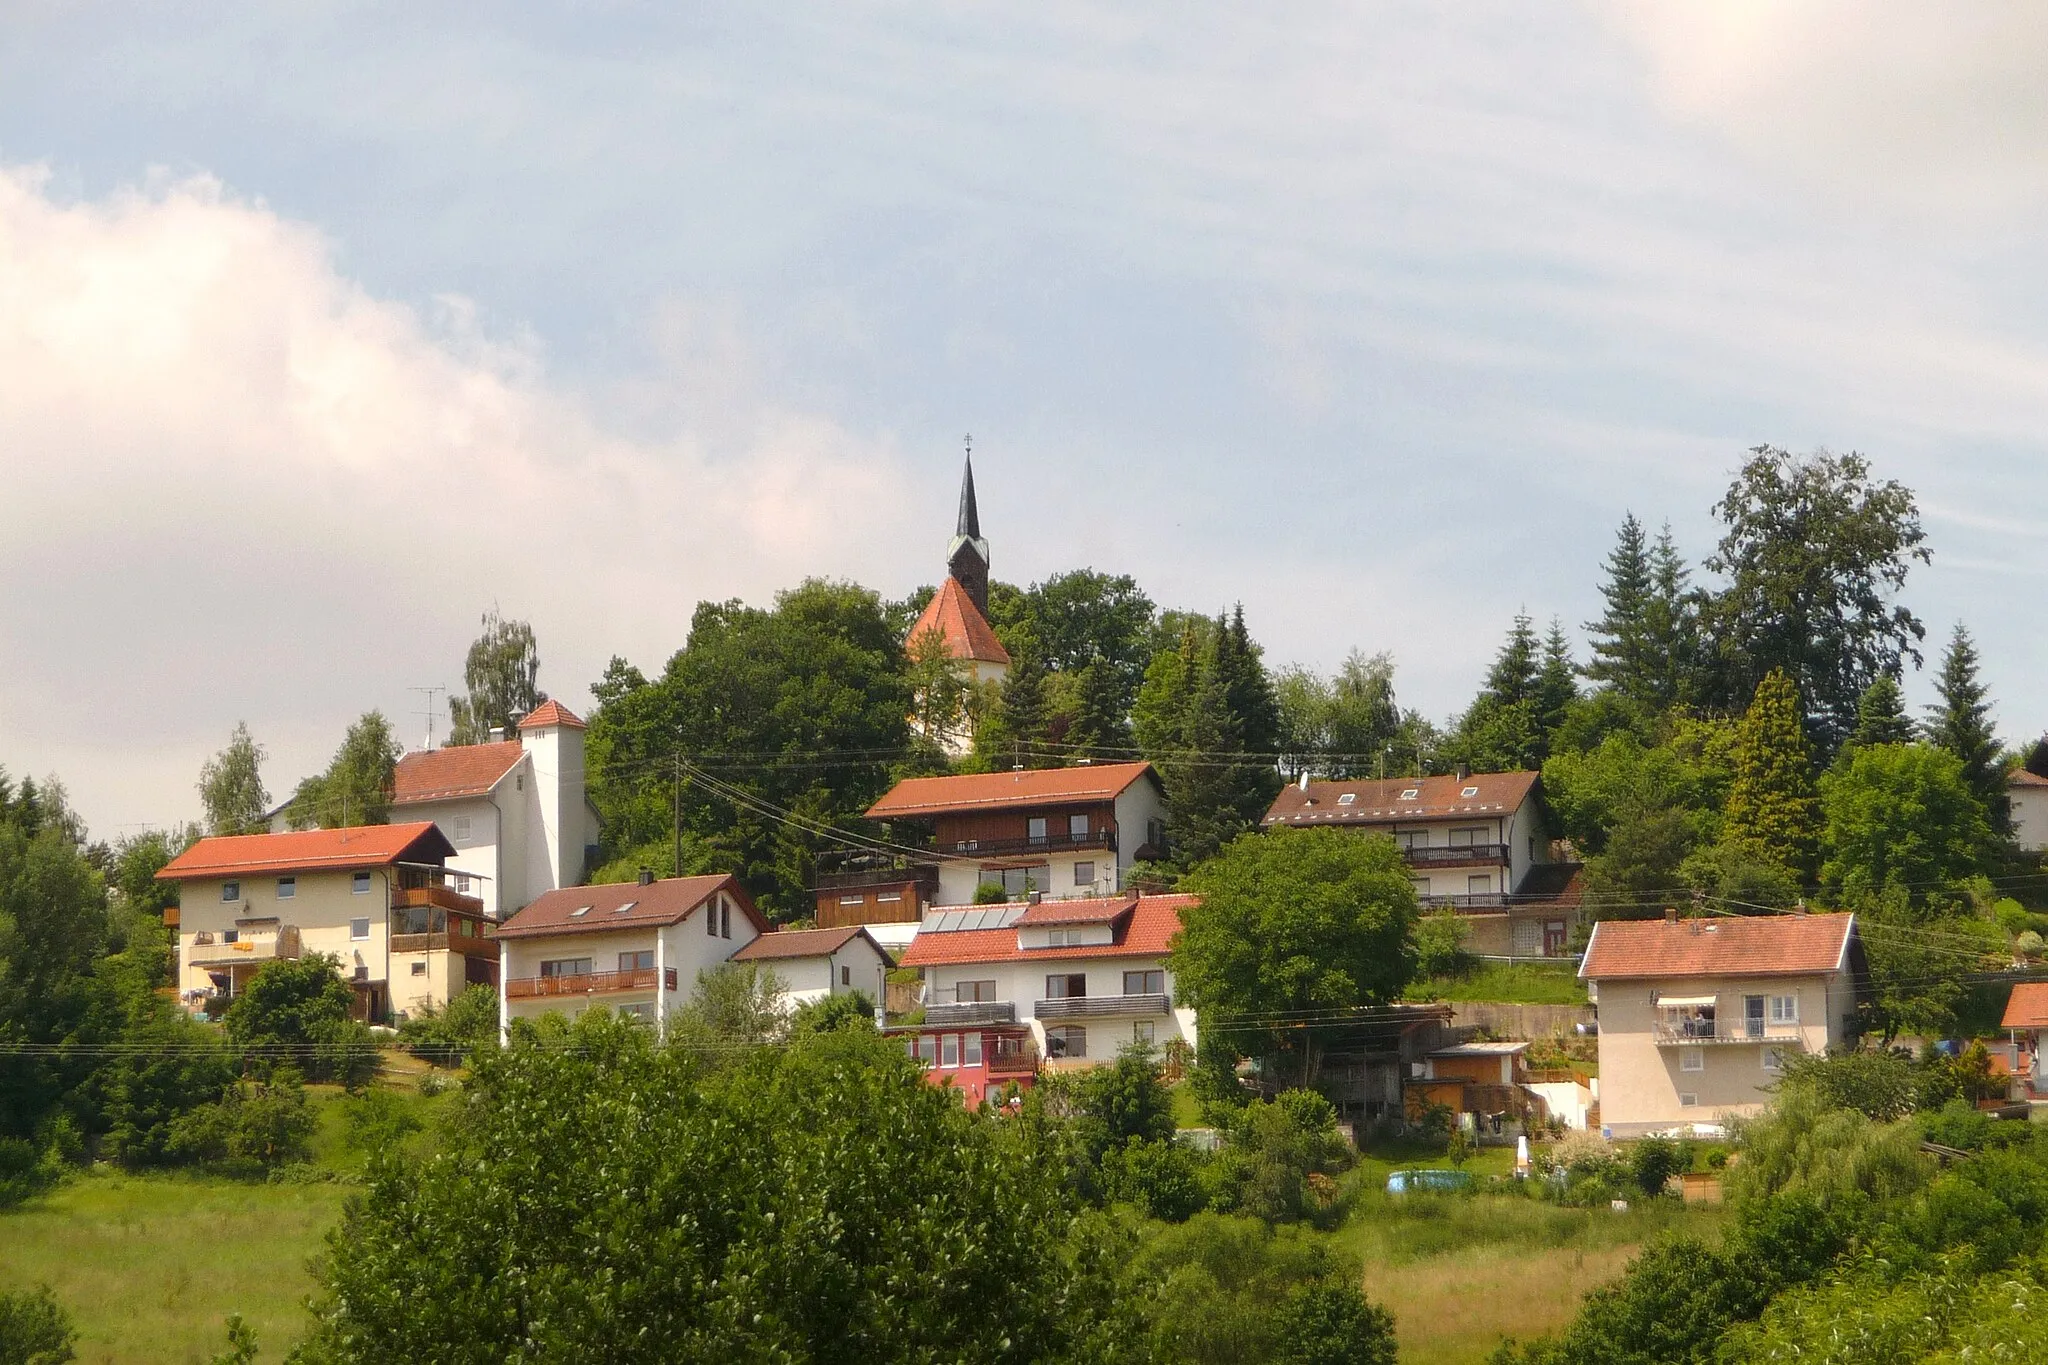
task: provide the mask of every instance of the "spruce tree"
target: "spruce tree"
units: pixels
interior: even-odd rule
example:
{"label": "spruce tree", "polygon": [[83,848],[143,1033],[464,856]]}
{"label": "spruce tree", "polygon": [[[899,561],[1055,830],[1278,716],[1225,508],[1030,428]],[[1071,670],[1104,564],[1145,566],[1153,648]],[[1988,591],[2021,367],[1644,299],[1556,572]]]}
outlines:
{"label": "spruce tree", "polygon": [[1069,757],[1102,760],[1122,760],[1131,757],[1131,736],[1126,715],[1124,686],[1116,667],[1104,659],[1094,659],[1073,675],[1075,705],[1066,735]]}
{"label": "spruce tree", "polygon": [[1820,808],[1798,690],[1784,670],[1774,669],[1758,684],[1753,700],[1739,722],[1732,758],[1734,771],[1724,810],[1723,840],[1755,860],[1782,867],[1805,883],[1813,880],[1821,825]]}
{"label": "spruce tree", "polygon": [[1943,657],[1937,681],[1938,703],[1928,708],[1927,734],[1931,741],[1963,762],[1965,778],[1986,812],[1994,833],[2003,838],[2011,832],[2011,821],[2000,748],[1991,725],[1989,695],[1979,675],[1980,659],[1966,627],[1957,623]]}
{"label": "spruce tree", "polygon": [[1240,829],[1255,828],[1279,790],[1278,754],[1280,725],[1277,697],[1262,662],[1260,649],[1249,635],[1240,603],[1227,621],[1218,618],[1213,667],[1235,742],[1231,764],[1225,774],[1228,804]]}
{"label": "spruce tree", "polygon": [[1550,739],[1564,722],[1570,707],[1579,697],[1576,681],[1577,671],[1560,620],[1553,618],[1544,642],[1543,657],[1535,694],[1537,718],[1543,733],[1543,748],[1547,757]]}
{"label": "spruce tree", "polygon": [[1606,564],[1607,578],[1600,591],[1607,607],[1598,621],[1585,624],[1591,655],[1583,675],[1597,683],[1605,684],[1627,700],[1639,701],[1653,670],[1650,619],[1654,584],[1644,528],[1631,512],[1626,515]]}
{"label": "spruce tree", "polygon": [[1012,650],[1011,666],[1001,685],[998,705],[989,721],[976,729],[975,765],[987,771],[999,771],[1018,766],[1035,768],[1055,765],[1046,748],[1048,720],[1048,672],[1039,652],[1028,639]]}
{"label": "spruce tree", "polygon": [[1859,698],[1856,727],[1849,742],[1852,746],[1862,748],[1911,743],[1915,738],[1914,727],[1905,714],[1903,693],[1897,680],[1889,674],[1881,674]]}
{"label": "spruce tree", "polygon": [[1668,522],[1662,528],[1650,554],[1651,591],[1648,598],[1644,636],[1647,643],[1648,664],[1640,701],[1658,712],[1693,701],[1702,689],[1697,676],[1701,662],[1697,601],[1689,586],[1689,572],[1678,552]]}
{"label": "spruce tree", "polygon": [[1523,770],[1538,766],[1542,762],[1545,735],[1540,714],[1542,674],[1538,643],[1529,615],[1517,614],[1479,695],[1461,719],[1452,746],[1454,754],[1481,771]]}

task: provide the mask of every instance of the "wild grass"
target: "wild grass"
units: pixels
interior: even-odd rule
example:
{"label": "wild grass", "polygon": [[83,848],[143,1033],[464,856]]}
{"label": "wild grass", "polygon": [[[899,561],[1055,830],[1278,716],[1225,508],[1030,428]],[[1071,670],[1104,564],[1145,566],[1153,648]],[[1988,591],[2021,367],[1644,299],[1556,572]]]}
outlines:
{"label": "wild grass", "polygon": [[1437,1000],[1451,1002],[1491,1002],[1560,1005],[1586,1005],[1586,991],[1570,965],[1549,966],[1526,963],[1482,962],[1458,975],[1425,978],[1412,984],[1404,996],[1411,1001]]}

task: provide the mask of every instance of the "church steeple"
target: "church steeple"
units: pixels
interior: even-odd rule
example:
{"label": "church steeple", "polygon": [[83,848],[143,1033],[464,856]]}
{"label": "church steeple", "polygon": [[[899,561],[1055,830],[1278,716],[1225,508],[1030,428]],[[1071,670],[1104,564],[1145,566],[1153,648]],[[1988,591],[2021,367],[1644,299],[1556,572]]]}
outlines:
{"label": "church steeple", "polygon": [[979,611],[985,616],[988,609],[988,590],[991,560],[988,542],[981,536],[971,460],[971,439],[969,437],[955,533],[948,547],[948,572],[965,589]]}

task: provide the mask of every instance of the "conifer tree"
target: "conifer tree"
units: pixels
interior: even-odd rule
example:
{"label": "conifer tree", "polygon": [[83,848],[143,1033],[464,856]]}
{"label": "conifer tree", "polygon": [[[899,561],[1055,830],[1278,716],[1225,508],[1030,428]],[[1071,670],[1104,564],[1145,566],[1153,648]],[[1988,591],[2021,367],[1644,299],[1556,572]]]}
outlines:
{"label": "conifer tree", "polygon": [[1540,713],[1542,680],[1538,641],[1527,613],[1518,613],[1478,696],[1461,720],[1452,747],[1456,755],[1480,771],[1523,770],[1541,765],[1546,741]]}
{"label": "conifer tree", "polygon": [[1641,699],[1658,712],[1693,700],[1701,689],[1697,676],[1701,661],[1698,602],[1689,585],[1689,572],[1678,552],[1668,522],[1661,529],[1650,555],[1651,588],[1645,632],[1651,661]]}
{"label": "conifer tree", "polygon": [[1074,705],[1065,739],[1070,757],[1103,760],[1121,760],[1130,757],[1131,737],[1125,711],[1125,694],[1122,680],[1114,666],[1102,659],[1089,660],[1074,676]]}
{"label": "conifer tree", "polygon": [[2011,831],[2010,804],[2005,790],[2001,751],[1990,721],[1991,704],[1979,673],[1979,657],[1967,628],[1958,622],[1944,654],[1937,681],[1938,702],[1929,708],[1928,739],[1962,761],[1966,781],[1984,808],[1994,833],[2003,838]]}
{"label": "conifer tree", "polygon": [[1916,738],[1913,725],[1906,716],[1903,694],[1897,680],[1889,674],[1881,674],[1859,698],[1856,727],[1850,739],[1851,746],[1861,748],[1910,743]]}
{"label": "conifer tree", "polygon": [[1048,671],[1034,643],[1023,638],[1011,649],[1011,666],[1001,685],[998,704],[988,722],[976,729],[975,764],[986,771],[999,771],[1018,766],[1029,768],[1053,766],[1046,747],[1048,719]]}
{"label": "conifer tree", "polygon": [[1820,808],[1798,690],[1784,670],[1774,669],[1759,683],[1754,698],[1739,723],[1732,758],[1734,771],[1725,806],[1723,841],[1755,859],[1782,868],[1809,883],[1815,870],[1821,824]]}
{"label": "conifer tree", "polygon": [[1576,683],[1577,671],[1560,620],[1553,618],[1544,642],[1543,657],[1535,695],[1537,719],[1543,733],[1546,757],[1550,738],[1563,723],[1571,705],[1579,696]]}
{"label": "conifer tree", "polygon": [[1598,621],[1585,624],[1591,656],[1583,672],[1588,679],[1609,686],[1628,700],[1636,701],[1652,669],[1649,633],[1653,585],[1652,569],[1643,526],[1631,512],[1626,515],[1606,562],[1607,578],[1600,591],[1607,607]]}
{"label": "conifer tree", "polygon": [[1278,771],[1279,717],[1277,698],[1255,642],[1250,638],[1240,603],[1227,622],[1218,618],[1214,656],[1214,671],[1231,731],[1235,737],[1232,762],[1224,774],[1229,804],[1240,828],[1255,828],[1282,784]]}

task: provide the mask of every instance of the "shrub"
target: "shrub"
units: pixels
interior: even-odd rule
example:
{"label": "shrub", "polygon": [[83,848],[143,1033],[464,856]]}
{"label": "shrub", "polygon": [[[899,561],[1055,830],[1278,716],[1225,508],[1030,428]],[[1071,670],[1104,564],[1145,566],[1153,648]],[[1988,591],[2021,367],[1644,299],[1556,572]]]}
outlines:
{"label": "shrub", "polygon": [[[1252,1218],[1206,1212],[1146,1239],[1138,1254],[1138,1271],[1153,1283],[1146,1304],[1154,1360],[1189,1365],[1230,1365],[1277,1359],[1286,1311],[1300,1286],[1356,1280],[1356,1267],[1334,1255],[1329,1243],[1291,1227],[1272,1228]],[[1312,1338],[1313,1314],[1303,1312],[1297,1324],[1304,1338]]]}
{"label": "shrub", "polygon": [[428,1004],[419,1008],[398,1026],[402,1047],[436,1066],[450,1067],[460,1065],[476,1047],[495,1044],[499,1031],[499,1001],[496,992],[485,984],[470,985],[443,1008]]}
{"label": "shrub", "polygon": [[875,1002],[862,991],[831,994],[800,1005],[790,1017],[791,1032],[826,1033],[848,1030],[873,1032],[874,1026]]}
{"label": "shrub", "polygon": [[338,974],[339,962],[333,955],[316,954],[296,959],[278,959],[261,968],[227,1011],[226,1026],[230,1039],[243,1050],[258,1074],[285,1058],[303,1076],[318,1081],[337,1081],[353,1091],[368,1083],[378,1068],[376,1045],[366,1027],[349,1019],[354,993]]}
{"label": "shrub", "polygon": [[1652,1197],[1662,1195],[1672,1177],[1690,1167],[1690,1152],[1670,1139],[1652,1136],[1638,1140],[1629,1153],[1627,1163],[1630,1178],[1641,1193]]}
{"label": "shrub", "polygon": [[0,1138],[0,1209],[10,1207],[51,1187],[56,1181],[59,1168],[55,1162],[46,1159],[46,1153],[29,1141],[15,1138]]}
{"label": "shrub", "polygon": [[170,1156],[209,1165],[242,1169],[272,1167],[307,1158],[316,1121],[305,1095],[298,1071],[284,1064],[272,1067],[268,1081],[231,1087],[218,1103],[193,1110],[174,1121],[167,1146]]}
{"label": "shrub", "polygon": [[398,1148],[408,1136],[421,1130],[423,1125],[414,1108],[399,1095],[389,1090],[372,1089],[345,1102],[342,1112],[344,1145],[350,1150],[368,1158]]}
{"label": "shrub", "polygon": [[1283,1365],[1396,1365],[1396,1340],[1394,1322],[1388,1311],[1372,1303],[1356,1285],[1330,1279],[1302,1284],[1287,1297],[1276,1316],[1277,1351],[1274,1358]]}
{"label": "shrub", "polygon": [[1422,977],[1445,977],[1461,975],[1470,969],[1475,960],[1463,949],[1470,927],[1464,917],[1454,912],[1445,911],[1423,915],[1415,923],[1412,936],[1416,955],[1416,973]]}
{"label": "shrub", "polygon": [[8,1365],[57,1365],[74,1360],[75,1333],[69,1316],[46,1285],[32,1290],[12,1293],[0,1292],[0,1361]]}
{"label": "shrub", "polygon": [[1227,1131],[1227,1144],[1209,1169],[1213,1208],[1241,1211],[1273,1223],[1327,1217],[1336,1211],[1311,1185],[1310,1176],[1340,1173],[1351,1164],[1351,1153],[1336,1129],[1335,1111],[1326,1099],[1310,1090],[1283,1091],[1271,1101],[1249,1105],[1233,1119]]}
{"label": "shrub", "polygon": [[1195,1151],[1174,1139],[1132,1139],[1103,1155],[1101,1184],[1108,1199],[1135,1204],[1152,1217],[1168,1222],[1181,1223],[1201,1210],[1208,1199],[1201,1180],[1203,1158]]}

